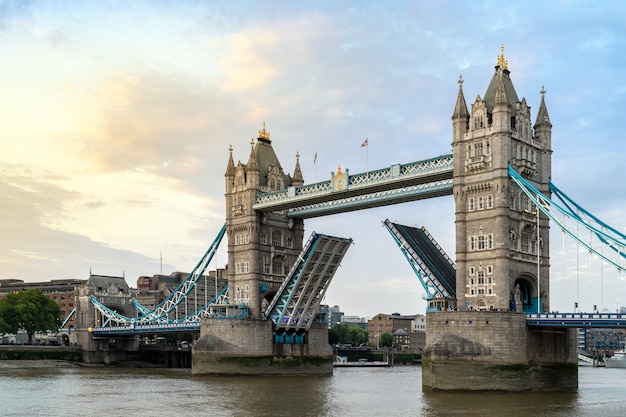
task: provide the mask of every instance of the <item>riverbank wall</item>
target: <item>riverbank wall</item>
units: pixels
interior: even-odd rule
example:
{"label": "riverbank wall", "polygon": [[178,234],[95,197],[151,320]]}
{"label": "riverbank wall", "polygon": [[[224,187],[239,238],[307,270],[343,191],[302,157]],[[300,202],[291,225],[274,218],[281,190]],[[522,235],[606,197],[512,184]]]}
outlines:
{"label": "riverbank wall", "polygon": [[83,350],[79,347],[53,346],[14,345],[0,345],[0,360],[58,360],[74,362],[82,362]]}

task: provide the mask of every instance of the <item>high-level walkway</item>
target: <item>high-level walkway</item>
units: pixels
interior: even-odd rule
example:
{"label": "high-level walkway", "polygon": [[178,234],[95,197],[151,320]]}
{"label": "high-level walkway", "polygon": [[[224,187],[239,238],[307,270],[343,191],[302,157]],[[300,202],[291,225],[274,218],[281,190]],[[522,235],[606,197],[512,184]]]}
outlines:
{"label": "high-level walkway", "polygon": [[453,164],[452,153],[433,158],[405,164],[397,164],[386,168],[353,175],[346,175],[344,179],[338,172],[331,180],[295,187],[275,192],[258,194],[253,209],[257,211],[269,212],[287,210],[288,217],[309,218],[327,215],[442,196],[452,194],[452,182]]}

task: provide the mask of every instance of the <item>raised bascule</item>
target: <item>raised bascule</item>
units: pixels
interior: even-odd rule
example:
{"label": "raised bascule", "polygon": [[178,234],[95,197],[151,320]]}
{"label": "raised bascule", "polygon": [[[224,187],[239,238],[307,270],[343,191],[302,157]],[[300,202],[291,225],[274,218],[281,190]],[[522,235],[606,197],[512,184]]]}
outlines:
{"label": "raised bascule", "polygon": [[[112,284],[98,293],[82,292],[77,310],[80,341],[88,358],[99,359],[98,351],[115,336],[132,349],[139,333],[158,330],[192,329],[201,333],[191,352],[193,374],[332,374],[332,354],[328,339],[328,319],[320,312],[320,304],[353,240],[314,232],[305,243],[303,219],[449,195],[455,199],[456,260],[448,256],[425,228],[409,227],[387,220],[383,222],[426,291],[428,301],[426,347],[423,353],[423,386],[443,390],[568,390],[577,388],[577,326],[621,327],[626,321],[620,314],[549,314],[550,274],[549,231],[550,222],[618,270],[623,270],[626,253],[626,236],[586,212],[551,183],[551,124],[542,87],[541,100],[534,124],[526,100],[517,97],[503,49],[483,98],[478,95],[468,111],[461,77],[452,119],[452,154],[352,175],[346,169],[331,173],[330,180],[305,185],[297,153],[293,174],[287,174],[276,156],[265,124],[251,144],[247,163],[235,163],[231,146],[225,174],[226,219],[224,228],[186,281],[152,311],[130,300],[129,290]],[[205,294],[205,302],[198,302],[196,286],[201,286],[205,270],[224,235],[228,241],[228,285]],[[594,244],[580,238],[566,222],[572,222],[602,244]],[[595,251],[601,245],[608,251]]]}

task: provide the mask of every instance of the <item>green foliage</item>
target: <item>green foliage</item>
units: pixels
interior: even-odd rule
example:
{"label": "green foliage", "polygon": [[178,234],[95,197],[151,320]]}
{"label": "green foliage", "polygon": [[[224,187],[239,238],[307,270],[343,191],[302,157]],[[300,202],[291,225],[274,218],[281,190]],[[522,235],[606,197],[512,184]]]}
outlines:
{"label": "green foliage", "polygon": [[[11,328],[6,322],[1,314],[0,315],[0,334],[8,333],[11,332]],[[0,302],[1,304],[1,300]]]}
{"label": "green foliage", "polygon": [[333,328],[337,335],[338,343],[346,344],[359,345],[367,343],[368,339],[368,334],[366,330],[360,327],[339,323]]}
{"label": "green foliage", "polygon": [[32,344],[32,339],[35,332],[39,331],[54,330],[58,329],[62,312],[59,306],[39,289],[31,289],[24,291],[9,293],[6,298],[0,301],[0,326],[3,326],[8,332],[17,333],[21,328],[27,332],[29,344]]}
{"label": "green foliage", "polygon": [[380,346],[383,347],[392,347],[394,338],[392,334],[388,332],[385,332],[381,334],[380,339]]}

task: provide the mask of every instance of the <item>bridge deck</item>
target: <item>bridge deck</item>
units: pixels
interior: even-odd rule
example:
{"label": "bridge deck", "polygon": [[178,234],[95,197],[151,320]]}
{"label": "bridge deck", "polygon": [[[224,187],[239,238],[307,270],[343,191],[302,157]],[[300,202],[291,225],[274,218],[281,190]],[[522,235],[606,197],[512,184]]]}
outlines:
{"label": "bridge deck", "polygon": [[540,314],[527,314],[526,322],[528,326],[539,327],[561,327],[584,328],[621,328],[626,327],[626,314],[614,313],[542,313]]}
{"label": "bridge deck", "polygon": [[313,323],[315,316],[319,311],[319,306],[330,283],[351,243],[352,239],[341,238],[313,233],[293,267],[267,309],[264,318],[269,318],[275,323],[275,328],[287,331],[308,330]]}
{"label": "bridge deck", "polygon": [[454,298],[456,294],[456,269],[454,263],[424,227],[418,228],[396,224],[387,219],[383,222],[394,238],[421,281],[429,297],[439,297]]}

